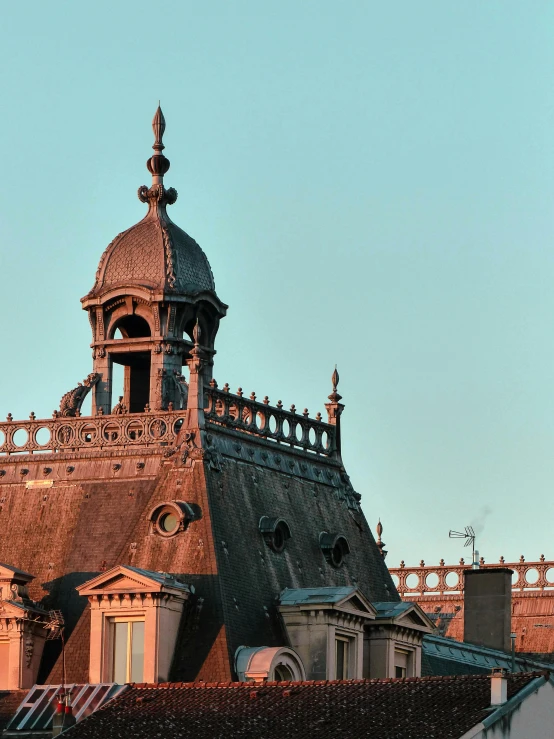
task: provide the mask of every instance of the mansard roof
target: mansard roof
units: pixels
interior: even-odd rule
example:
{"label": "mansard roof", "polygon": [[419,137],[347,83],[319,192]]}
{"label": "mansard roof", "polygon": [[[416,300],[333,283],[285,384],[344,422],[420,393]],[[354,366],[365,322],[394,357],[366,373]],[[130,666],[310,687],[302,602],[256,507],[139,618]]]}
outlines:
{"label": "mansard roof", "polygon": [[382,739],[445,737],[458,738],[484,720],[489,726],[514,709],[529,692],[544,686],[549,673],[535,673],[508,675],[508,703],[496,710],[490,710],[491,685],[489,676],[465,676],[374,680],[282,682],[257,685],[250,683],[232,683],[132,685],[104,707],[66,732],[67,739],[100,739],[116,737],[143,739],[163,735],[165,739],[214,739],[227,736],[276,738],[314,737],[332,739],[347,734],[350,739],[378,736]]}

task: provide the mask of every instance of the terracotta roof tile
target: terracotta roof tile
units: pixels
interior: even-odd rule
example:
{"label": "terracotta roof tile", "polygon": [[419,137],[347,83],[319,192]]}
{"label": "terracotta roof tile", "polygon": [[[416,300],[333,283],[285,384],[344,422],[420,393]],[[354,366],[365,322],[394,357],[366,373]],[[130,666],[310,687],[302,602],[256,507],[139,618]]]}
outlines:
{"label": "terracotta roof tile", "polygon": [[15,713],[18,707],[28,692],[25,690],[18,690],[16,691],[0,691],[0,733],[4,730],[8,723]]}
{"label": "terracotta roof tile", "polygon": [[[243,683],[172,683],[160,685],[134,685],[67,733],[68,739],[144,739],[160,735],[167,739],[216,739],[238,735],[243,739],[286,737],[290,739],[313,737],[328,739],[347,736],[352,739],[376,735],[383,739],[457,739],[490,713],[490,677],[470,675],[466,676],[374,680],[332,681],[263,684]],[[512,696],[535,678],[549,673],[527,673],[509,677],[508,696]]]}

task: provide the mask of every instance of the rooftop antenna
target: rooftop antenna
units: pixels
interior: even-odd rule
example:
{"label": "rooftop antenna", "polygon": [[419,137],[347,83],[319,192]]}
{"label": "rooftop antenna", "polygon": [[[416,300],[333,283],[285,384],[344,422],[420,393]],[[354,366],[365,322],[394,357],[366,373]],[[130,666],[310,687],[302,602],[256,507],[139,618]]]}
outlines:
{"label": "rooftop antenna", "polygon": [[472,526],[466,526],[464,532],[452,530],[449,531],[449,538],[458,538],[465,539],[464,547],[472,546],[472,569],[479,569],[479,552],[475,548],[475,542],[476,536]]}

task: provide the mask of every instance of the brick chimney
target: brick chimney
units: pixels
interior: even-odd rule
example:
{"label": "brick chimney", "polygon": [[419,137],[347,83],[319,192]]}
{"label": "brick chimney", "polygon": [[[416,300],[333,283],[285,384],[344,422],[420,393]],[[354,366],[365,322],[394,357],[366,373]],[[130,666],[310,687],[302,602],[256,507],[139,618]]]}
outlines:
{"label": "brick chimney", "polygon": [[513,570],[506,568],[494,568],[466,570],[464,574],[464,641],[477,645],[510,652],[512,581]]}

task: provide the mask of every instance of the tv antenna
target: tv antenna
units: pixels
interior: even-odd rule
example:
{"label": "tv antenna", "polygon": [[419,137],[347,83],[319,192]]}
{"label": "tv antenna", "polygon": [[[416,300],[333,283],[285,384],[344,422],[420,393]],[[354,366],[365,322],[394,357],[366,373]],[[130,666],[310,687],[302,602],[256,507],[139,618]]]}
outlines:
{"label": "tv antenna", "polygon": [[472,546],[472,565],[474,569],[478,568],[478,552],[475,548],[475,542],[476,536],[472,526],[466,526],[464,532],[452,530],[449,531],[449,538],[456,538],[465,539],[464,547]]}

